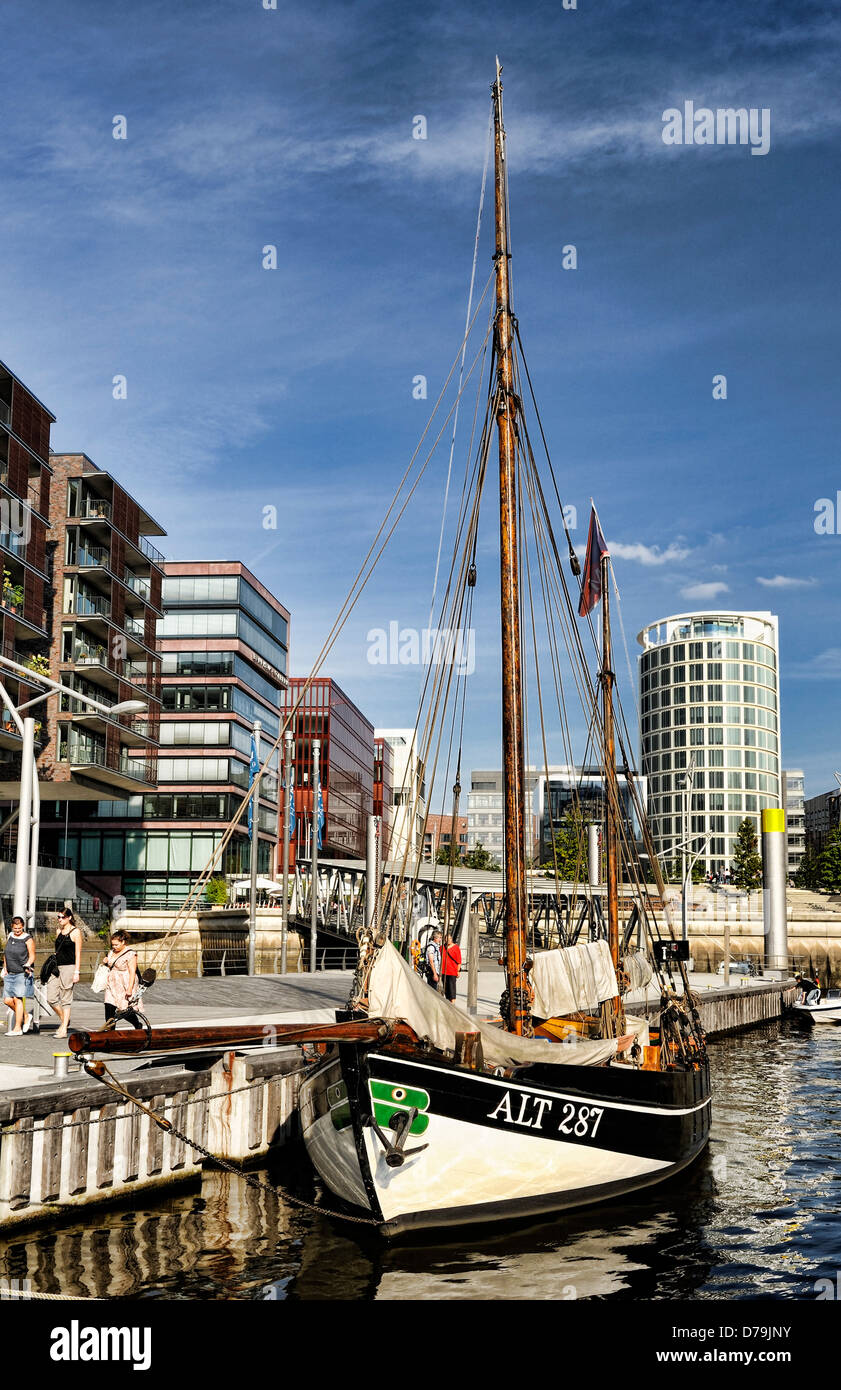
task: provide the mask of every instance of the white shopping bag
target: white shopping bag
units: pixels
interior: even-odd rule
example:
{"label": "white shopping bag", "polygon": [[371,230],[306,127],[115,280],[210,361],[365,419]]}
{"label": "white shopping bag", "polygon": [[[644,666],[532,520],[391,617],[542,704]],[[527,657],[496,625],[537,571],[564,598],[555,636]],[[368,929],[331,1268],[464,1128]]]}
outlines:
{"label": "white shopping bag", "polygon": [[34,983],[34,997],[40,1007],[43,1016],[50,1017],[57,1017],[47,1000],[47,995],[46,986],[42,985],[37,978]]}

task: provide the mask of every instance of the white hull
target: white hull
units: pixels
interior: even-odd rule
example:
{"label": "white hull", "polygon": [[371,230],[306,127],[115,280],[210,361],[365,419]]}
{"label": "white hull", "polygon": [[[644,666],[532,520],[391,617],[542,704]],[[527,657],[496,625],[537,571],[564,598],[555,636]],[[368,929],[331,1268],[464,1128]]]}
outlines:
{"label": "white hull", "polygon": [[841,1024],[841,998],[826,998],[815,1004],[796,1004],[792,1006],[794,1012],[803,1017],[807,1017],[814,1023],[820,1023]]}

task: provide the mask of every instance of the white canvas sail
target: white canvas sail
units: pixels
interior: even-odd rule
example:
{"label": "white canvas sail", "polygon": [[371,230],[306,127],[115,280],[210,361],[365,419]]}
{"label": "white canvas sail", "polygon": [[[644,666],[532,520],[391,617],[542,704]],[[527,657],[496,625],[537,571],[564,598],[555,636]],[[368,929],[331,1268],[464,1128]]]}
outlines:
{"label": "white canvas sail", "polygon": [[619,991],[608,943],[604,939],[569,947],[536,953],[530,977],[534,990],[533,1013],[540,1018],[552,1018],[596,1009],[602,1001],[616,997]]}
{"label": "white canvas sail", "polygon": [[536,1038],[519,1037],[467,1014],[426,985],[403,959],[391,943],[385,943],[371,972],[369,992],[369,1016],[402,1019],[421,1037],[426,1037],[443,1050],[453,1050],[457,1032],[480,1032],[485,1061],[495,1065],[547,1062],[555,1064],[591,1065],[602,1063],[616,1054],[616,1040],[573,1040],[558,1043]]}

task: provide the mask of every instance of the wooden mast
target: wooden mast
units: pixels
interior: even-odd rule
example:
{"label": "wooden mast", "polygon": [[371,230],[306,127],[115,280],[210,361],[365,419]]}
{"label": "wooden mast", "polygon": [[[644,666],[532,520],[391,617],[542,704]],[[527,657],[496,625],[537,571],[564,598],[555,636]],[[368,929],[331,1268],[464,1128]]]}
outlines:
{"label": "wooden mast", "polygon": [[521,1035],[532,1033],[526,969],[527,902],[525,874],[524,753],[521,650],[519,612],[517,513],[516,424],[517,401],[513,387],[512,341],[512,316],[510,303],[507,210],[501,68],[497,58],[493,98],[495,146],[495,247],[496,293],[495,344],[497,367],[497,419],[499,454],[502,681],[502,734],[504,809],[504,861],[506,964],[508,995],[508,1031]]}
{"label": "wooden mast", "polygon": [[[602,668],[601,675],[603,707],[605,815],[605,859],[608,935],[608,942],[614,967],[618,973],[620,965],[619,921],[619,859],[618,792],[616,772],[613,694],[615,676],[612,666],[609,587],[610,581],[610,556],[604,553],[600,558],[602,614]],[[621,1003],[619,996],[613,999],[613,1013],[618,1025],[620,1018]]]}

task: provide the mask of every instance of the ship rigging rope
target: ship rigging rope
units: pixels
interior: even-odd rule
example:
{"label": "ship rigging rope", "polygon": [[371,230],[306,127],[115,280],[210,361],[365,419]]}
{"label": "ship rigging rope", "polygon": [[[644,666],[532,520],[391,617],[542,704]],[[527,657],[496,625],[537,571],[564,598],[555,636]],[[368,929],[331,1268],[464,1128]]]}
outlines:
{"label": "ship rigging rope", "polygon": [[[252,800],[258,797],[260,784],[272,757],[282,742],[286,729],[290,727],[312,684],[363,592],[400,522],[425,473],[462,393],[466,389],[479,362],[484,360],[489,331],[475,355],[463,384],[418,472],[387,531],[389,520],[397,507],[426,437],[458,364],[458,354],[455,358],[420,439],[404,472],[397,489],[335,621],[294,704],[281,722],[278,735],[268,752],[248,791],[194,885],[179,909],[170,929],[161,939],[148,961],[152,965],[162,954],[168,962],[178,936],[186,925],[189,910],[196,907],[206,884]],[[493,279],[492,274],[488,279],[468,330],[470,334]]]}
{"label": "ship rigging rope", "polygon": [[432,623],[447,513],[449,493],[456,441],[459,412],[459,405],[463,379],[465,357],[470,323],[482,220],[485,197],[488,167],[493,133],[493,115],[492,110],[489,114],[487,138],[475,235],[465,328],[465,336],[463,340],[459,372],[458,393],[454,414],[441,523],[430,607],[430,628]]}

